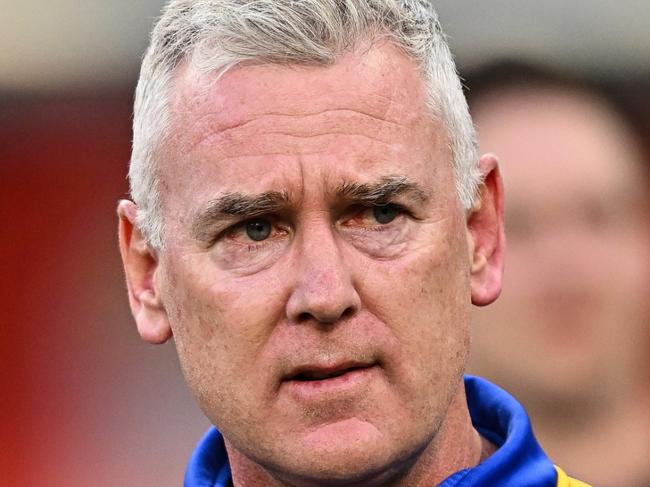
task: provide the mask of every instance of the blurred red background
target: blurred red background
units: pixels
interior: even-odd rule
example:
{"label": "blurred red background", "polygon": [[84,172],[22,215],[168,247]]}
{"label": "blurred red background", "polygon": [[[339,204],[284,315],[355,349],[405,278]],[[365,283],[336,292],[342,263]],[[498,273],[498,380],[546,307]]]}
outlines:
{"label": "blurred red background", "polygon": [[2,434],[0,461],[1,484],[13,486],[128,485],[180,485],[186,460],[207,423],[185,389],[171,346],[153,348],[140,341],[129,313],[117,244],[115,209],[117,200],[127,195],[126,173],[130,150],[131,90],[78,97],[27,97],[1,101],[0,110],[0,206],[2,213],[0,291],[2,298],[0,415]]}
{"label": "blurred red background", "polygon": [[[54,3],[61,18],[53,18],[50,10],[29,3],[0,4],[0,11],[8,15],[2,29],[16,33],[12,42],[1,41],[8,52],[14,49],[16,56],[0,57],[0,486],[181,486],[186,460],[208,424],[185,388],[172,345],[149,347],[137,335],[128,307],[117,245],[115,210],[118,199],[127,196],[127,163],[130,155],[132,95],[136,67],[150,23],[162,2],[85,2],[82,9]],[[648,19],[633,10],[640,7],[624,1],[628,14],[617,24],[608,11],[587,16],[597,24],[627,27],[605,31],[586,24],[580,32],[596,32],[599,41],[577,42],[581,34],[571,20],[588,18],[564,2],[526,2],[527,7],[439,0],[443,22],[461,62],[487,60],[486,50],[493,49],[496,56],[511,46],[519,55],[527,45],[529,52],[562,58],[563,66],[573,66],[575,60],[584,59],[586,71],[602,69],[609,62],[629,63],[636,51],[615,43],[625,32],[638,32],[647,43],[647,21],[630,22],[629,19]],[[610,80],[644,116],[643,125],[650,141],[650,79],[648,66],[632,66],[623,73],[617,66],[609,72]],[[546,8],[548,31],[527,8]],[[28,31],[38,31],[37,43],[26,47],[24,35]],[[521,35],[538,33],[550,40],[544,45],[532,36]],[[640,57],[647,60],[648,48],[638,45]],[[49,90],[52,77],[59,77],[57,89]],[[618,12],[626,12],[619,4],[610,4]],[[616,56],[605,49],[620,50]],[[532,21],[538,29],[527,28]]]}

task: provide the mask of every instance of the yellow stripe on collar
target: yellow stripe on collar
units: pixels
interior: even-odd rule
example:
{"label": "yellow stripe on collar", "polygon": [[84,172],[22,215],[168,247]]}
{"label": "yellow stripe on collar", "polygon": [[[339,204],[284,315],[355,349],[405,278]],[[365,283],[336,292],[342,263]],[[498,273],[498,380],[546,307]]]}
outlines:
{"label": "yellow stripe on collar", "polygon": [[557,487],[591,487],[590,485],[581,481],[571,478],[559,467],[555,466],[558,476]]}

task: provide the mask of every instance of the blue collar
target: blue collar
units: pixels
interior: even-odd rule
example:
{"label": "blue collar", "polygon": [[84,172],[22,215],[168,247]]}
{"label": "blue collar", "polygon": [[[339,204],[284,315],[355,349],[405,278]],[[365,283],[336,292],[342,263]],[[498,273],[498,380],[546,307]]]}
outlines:
{"label": "blue collar", "polygon": [[465,376],[465,386],[470,414],[474,426],[481,435],[497,446],[498,450],[478,466],[457,472],[441,483],[439,487],[495,486],[504,487],[555,487],[557,483],[557,473],[554,466],[545,454],[534,437],[529,419],[523,407],[508,393],[487,381],[477,377]]}
{"label": "blue collar", "polygon": [[[496,445],[498,449],[494,454],[476,467],[459,471],[442,482],[439,487],[497,486],[502,487],[555,487],[557,483],[557,473],[551,461],[547,458],[534,437],[528,417],[522,406],[511,396],[503,390],[483,379],[477,377],[465,376],[465,385],[470,414],[474,425],[481,435]],[[204,437],[191,457],[185,477],[185,487],[228,487],[231,483],[231,473],[223,438],[216,428],[211,428]]]}

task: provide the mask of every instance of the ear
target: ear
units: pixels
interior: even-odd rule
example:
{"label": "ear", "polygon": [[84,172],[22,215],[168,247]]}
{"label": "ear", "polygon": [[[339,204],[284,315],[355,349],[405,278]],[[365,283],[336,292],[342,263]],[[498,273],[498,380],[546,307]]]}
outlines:
{"label": "ear", "polygon": [[479,166],[484,178],[477,200],[467,217],[467,226],[471,267],[471,295],[472,303],[479,306],[487,305],[496,300],[501,291],[505,246],[503,207],[503,185],[497,159],[493,154],[486,154],[480,158]]}
{"label": "ear", "polygon": [[118,226],[120,251],[125,271],[130,307],[136,322],[139,334],[146,341],[153,344],[160,344],[166,342],[172,335],[166,312],[156,288],[155,274],[158,267],[158,260],[155,252],[147,243],[135,223],[138,209],[133,202],[126,200],[121,200],[118,205],[119,228]]}

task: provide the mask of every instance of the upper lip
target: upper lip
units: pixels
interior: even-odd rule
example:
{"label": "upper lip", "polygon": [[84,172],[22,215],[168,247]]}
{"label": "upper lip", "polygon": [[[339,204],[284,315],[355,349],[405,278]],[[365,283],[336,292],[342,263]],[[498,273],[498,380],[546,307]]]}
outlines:
{"label": "upper lip", "polygon": [[338,376],[355,369],[367,368],[373,366],[374,362],[348,361],[335,364],[307,364],[298,366],[290,370],[288,374],[287,373],[283,380],[294,380],[302,378],[305,380],[320,380]]}

